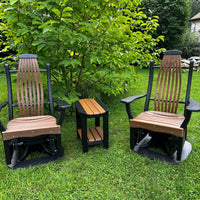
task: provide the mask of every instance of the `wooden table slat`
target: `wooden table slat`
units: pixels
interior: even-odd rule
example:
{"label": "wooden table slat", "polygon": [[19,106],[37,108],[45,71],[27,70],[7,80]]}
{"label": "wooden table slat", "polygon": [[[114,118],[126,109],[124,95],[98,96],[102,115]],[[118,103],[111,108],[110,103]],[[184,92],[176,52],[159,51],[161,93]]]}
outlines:
{"label": "wooden table slat", "polygon": [[88,115],[95,115],[102,114],[106,112],[98,103],[98,102],[95,101],[97,100],[90,98],[92,99],[80,99],[79,101],[81,105],[85,111]]}
{"label": "wooden table slat", "polygon": [[93,111],[89,108],[91,107],[88,107],[88,105],[86,99],[83,99],[79,100],[80,103],[83,108],[88,115],[93,115]]}
{"label": "wooden table slat", "polygon": [[94,108],[95,106],[95,110],[97,110],[96,113],[97,111],[102,114],[106,112],[105,111],[98,103],[98,101],[97,103],[95,99],[89,99],[89,100],[92,104]]}
{"label": "wooden table slat", "polygon": [[97,126],[96,129],[102,140],[103,140],[103,129],[102,131],[101,127]]}
{"label": "wooden table slat", "polygon": [[[101,127],[89,127],[91,128],[87,128],[87,138],[88,142],[102,141],[103,139],[103,129],[102,131]],[[81,129],[78,129],[78,133],[81,139],[82,139],[82,133]]]}
{"label": "wooden table slat", "polygon": [[94,142],[95,141],[95,137],[93,135],[91,131],[91,128],[88,128],[87,131],[87,137],[89,142]]}
{"label": "wooden table slat", "polygon": [[97,128],[92,127],[91,129],[90,127],[90,132],[91,132],[96,142],[97,141],[101,141],[102,139],[98,133],[96,129]]}
{"label": "wooden table slat", "polygon": [[96,108],[95,103],[96,101],[93,99],[88,99],[87,103],[90,108],[93,112],[93,114],[101,114],[101,112]]}

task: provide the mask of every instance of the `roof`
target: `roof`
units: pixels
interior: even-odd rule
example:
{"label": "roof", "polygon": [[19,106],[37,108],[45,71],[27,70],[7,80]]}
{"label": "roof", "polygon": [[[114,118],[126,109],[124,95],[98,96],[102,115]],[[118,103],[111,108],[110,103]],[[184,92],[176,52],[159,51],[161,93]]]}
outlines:
{"label": "roof", "polygon": [[198,13],[191,18],[190,21],[200,20],[200,12]]}

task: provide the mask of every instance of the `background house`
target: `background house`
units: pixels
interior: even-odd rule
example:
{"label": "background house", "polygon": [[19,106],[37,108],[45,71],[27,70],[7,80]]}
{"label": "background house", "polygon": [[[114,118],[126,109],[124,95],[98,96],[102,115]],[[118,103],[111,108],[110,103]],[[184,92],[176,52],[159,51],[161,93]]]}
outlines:
{"label": "background house", "polygon": [[195,15],[190,19],[191,23],[191,32],[197,33],[199,36],[200,38],[200,12]]}

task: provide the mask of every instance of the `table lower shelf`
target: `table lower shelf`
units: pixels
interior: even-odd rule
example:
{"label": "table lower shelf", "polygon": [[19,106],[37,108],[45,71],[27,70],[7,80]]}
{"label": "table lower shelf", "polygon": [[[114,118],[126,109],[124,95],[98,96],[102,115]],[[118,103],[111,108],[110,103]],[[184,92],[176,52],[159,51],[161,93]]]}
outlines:
{"label": "table lower shelf", "polygon": [[[103,141],[103,131],[100,126],[96,126],[98,127],[93,127],[87,128],[87,139],[88,145],[92,145],[102,143]],[[82,131],[83,130],[79,129],[77,130],[80,137],[82,140]]]}

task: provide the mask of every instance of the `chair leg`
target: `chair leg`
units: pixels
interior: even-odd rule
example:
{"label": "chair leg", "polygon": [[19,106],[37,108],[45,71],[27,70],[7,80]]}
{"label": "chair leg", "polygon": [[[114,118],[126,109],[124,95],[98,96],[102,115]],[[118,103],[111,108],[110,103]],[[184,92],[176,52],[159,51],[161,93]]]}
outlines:
{"label": "chair leg", "polygon": [[[6,158],[6,162],[8,167],[11,168],[16,167],[14,166],[18,163],[19,157],[19,149],[18,140],[16,139],[12,140],[10,140],[6,145],[9,149],[10,152],[9,153],[7,149]],[[8,155],[9,154],[11,155]]]}
{"label": "chair leg", "polygon": [[61,139],[61,134],[57,135],[57,156],[59,157],[63,156],[64,152],[64,150],[62,146]]}
{"label": "chair leg", "polygon": [[48,140],[48,145],[49,145],[48,147],[46,143],[41,143],[42,146],[44,151],[49,154],[49,155],[58,157],[62,157],[64,153],[64,150],[62,146],[61,139],[61,134],[58,134],[54,135],[49,135]]}
{"label": "chair leg", "polygon": [[184,138],[180,137],[182,138],[178,138],[178,142],[177,155],[177,160],[180,161],[181,161],[182,152],[183,146],[185,141]]}
{"label": "chair leg", "polygon": [[133,150],[137,142],[138,134],[138,129],[130,127],[130,148]]}
{"label": "chair leg", "polygon": [[29,148],[30,146],[29,145],[25,145],[23,154],[22,155],[19,160],[20,162],[26,159],[26,157],[29,155],[30,151],[29,153]]}
{"label": "chair leg", "polygon": [[4,149],[5,153],[6,163],[7,165],[11,164],[12,153],[11,152],[11,146],[9,145],[9,141],[4,141]]}

